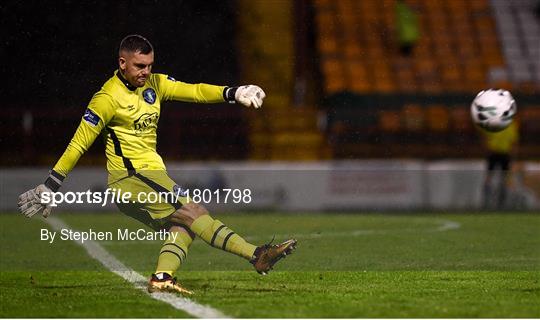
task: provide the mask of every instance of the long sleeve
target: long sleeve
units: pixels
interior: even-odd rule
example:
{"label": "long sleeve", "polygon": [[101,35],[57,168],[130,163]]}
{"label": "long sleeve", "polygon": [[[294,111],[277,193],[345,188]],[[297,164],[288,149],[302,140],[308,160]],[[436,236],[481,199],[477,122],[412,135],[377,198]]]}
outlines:
{"label": "long sleeve", "polygon": [[103,129],[114,115],[114,107],[112,97],[102,93],[97,93],[92,99],[74,135],[63,154],[57,162],[52,170],[64,177],[72,170],[80,158],[90,147]]}
{"label": "long sleeve", "polygon": [[169,100],[202,103],[219,103],[225,101],[223,94],[225,86],[212,85],[203,83],[195,84],[191,84],[175,80],[169,76],[158,74],[157,76],[159,91],[161,95],[161,99],[165,101]]}

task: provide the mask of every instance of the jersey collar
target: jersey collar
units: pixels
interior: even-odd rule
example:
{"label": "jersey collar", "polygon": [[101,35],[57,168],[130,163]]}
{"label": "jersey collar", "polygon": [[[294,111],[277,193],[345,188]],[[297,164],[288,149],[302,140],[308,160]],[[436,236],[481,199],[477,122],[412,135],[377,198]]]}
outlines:
{"label": "jersey collar", "polygon": [[125,85],[127,89],[131,91],[134,91],[138,88],[131,84],[124,78],[119,70],[117,70],[116,75],[121,82]]}

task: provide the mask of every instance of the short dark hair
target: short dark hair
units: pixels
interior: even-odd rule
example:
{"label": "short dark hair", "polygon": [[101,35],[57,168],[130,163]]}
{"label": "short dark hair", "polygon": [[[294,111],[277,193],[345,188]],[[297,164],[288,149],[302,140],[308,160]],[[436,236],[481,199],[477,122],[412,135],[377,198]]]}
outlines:
{"label": "short dark hair", "polygon": [[153,51],[153,47],[151,43],[144,37],[140,35],[136,34],[132,34],[125,37],[120,43],[119,52],[123,51],[134,52],[139,52],[142,54],[148,54]]}

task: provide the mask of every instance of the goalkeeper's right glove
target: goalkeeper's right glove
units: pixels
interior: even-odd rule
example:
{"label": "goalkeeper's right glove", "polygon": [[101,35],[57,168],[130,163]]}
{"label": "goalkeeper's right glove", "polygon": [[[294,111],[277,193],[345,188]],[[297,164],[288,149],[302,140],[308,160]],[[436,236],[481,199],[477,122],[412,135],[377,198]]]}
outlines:
{"label": "goalkeeper's right glove", "polygon": [[38,213],[40,213],[46,218],[50,215],[52,208],[51,203],[44,203],[42,197],[42,193],[49,193],[52,198],[52,193],[58,191],[64,178],[63,176],[52,170],[49,176],[44,183],[39,185],[35,188],[27,191],[19,196],[18,207],[22,214],[29,218]]}
{"label": "goalkeeper's right glove", "polygon": [[41,195],[45,192],[52,194],[51,190],[42,183],[35,188],[27,191],[19,196],[19,200],[18,205],[20,212],[24,215],[29,218],[38,213],[42,213],[43,217],[47,218],[51,212],[51,208],[50,204],[42,203]]}

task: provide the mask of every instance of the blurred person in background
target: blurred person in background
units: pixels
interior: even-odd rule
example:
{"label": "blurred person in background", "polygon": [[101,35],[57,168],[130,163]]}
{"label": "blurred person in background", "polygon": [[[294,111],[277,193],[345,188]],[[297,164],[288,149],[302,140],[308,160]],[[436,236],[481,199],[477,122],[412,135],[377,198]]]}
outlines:
{"label": "blurred person in background", "polygon": [[494,207],[498,209],[502,209],[506,203],[508,192],[508,187],[510,179],[510,174],[512,167],[512,158],[514,158],[517,152],[517,147],[519,140],[519,129],[517,119],[515,119],[508,127],[501,131],[497,132],[491,132],[481,129],[480,132],[487,155],[486,161],[487,163],[487,171],[483,188],[483,204],[486,209]]}
{"label": "blurred person in background", "polygon": [[398,0],[395,7],[396,17],[397,39],[398,39],[399,49],[400,53],[404,56],[412,56],[414,48],[420,36],[419,24],[417,15],[406,2],[402,0]]}

